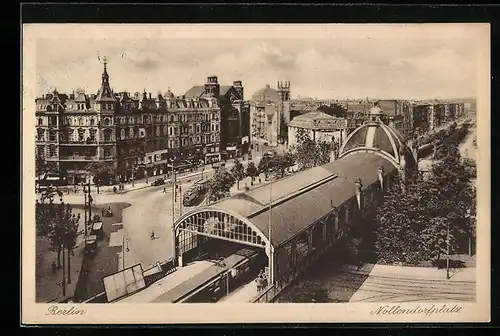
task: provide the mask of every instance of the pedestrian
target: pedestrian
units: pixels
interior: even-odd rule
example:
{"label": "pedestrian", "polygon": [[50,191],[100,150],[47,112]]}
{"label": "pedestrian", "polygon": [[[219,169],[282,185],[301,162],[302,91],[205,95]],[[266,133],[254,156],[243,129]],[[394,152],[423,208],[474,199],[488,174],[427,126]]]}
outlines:
{"label": "pedestrian", "polygon": [[54,260],[51,265],[52,273],[55,273],[56,271],[57,266]]}
{"label": "pedestrian", "polygon": [[152,241],[153,240],[156,239],[154,230],[152,230],[151,233],[150,237]]}
{"label": "pedestrian", "polygon": [[163,190],[163,193],[166,193],[166,188],[164,186]]}

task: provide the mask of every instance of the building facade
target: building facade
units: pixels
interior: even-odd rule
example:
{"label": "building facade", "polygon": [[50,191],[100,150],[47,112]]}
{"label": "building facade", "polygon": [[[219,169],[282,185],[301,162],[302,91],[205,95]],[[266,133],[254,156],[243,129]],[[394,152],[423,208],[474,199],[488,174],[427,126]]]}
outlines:
{"label": "building facade", "polygon": [[217,76],[208,76],[206,83],[202,86],[193,86],[189,91],[184,94],[183,98],[188,99],[215,99],[220,110],[220,126],[218,132],[220,132],[220,151],[222,159],[237,157],[246,153],[249,149],[251,140],[250,133],[250,104],[244,100],[244,89],[241,81],[234,81],[233,85],[225,86],[221,86],[218,82]]}
{"label": "building facade", "polygon": [[251,130],[252,136],[266,139],[272,145],[276,145],[277,143],[286,141],[286,135],[284,131],[291,119],[291,106],[290,85],[290,81],[279,81],[277,84],[277,91],[268,85],[264,88],[258,91],[252,96],[252,100],[250,108],[251,120]]}
{"label": "building facade", "polygon": [[80,90],[69,95],[53,92],[36,99],[36,141],[37,155],[47,162],[52,163],[55,169],[68,176],[73,176],[76,182],[84,178],[91,163],[104,162],[122,179],[163,174],[169,170],[169,165],[197,164],[220,160],[220,145],[221,111],[216,97],[187,98],[174,96],[170,90],[165,94],[159,94],[155,97],[145,92],[132,95],[126,92],[114,93],[110,85],[110,80],[105,61],[100,90],[95,94],[88,95]]}
{"label": "building facade", "polygon": [[334,141],[340,146],[347,137],[347,119],[343,118],[338,118],[319,111],[313,111],[296,117],[288,124],[288,145],[293,146],[297,144],[297,132],[300,130],[304,130],[312,140],[329,142]]}

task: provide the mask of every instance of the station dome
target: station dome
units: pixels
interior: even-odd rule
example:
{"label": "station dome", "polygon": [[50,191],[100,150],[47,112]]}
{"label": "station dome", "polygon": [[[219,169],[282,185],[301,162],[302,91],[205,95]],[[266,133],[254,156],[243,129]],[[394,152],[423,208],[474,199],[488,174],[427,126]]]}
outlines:
{"label": "station dome", "polygon": [[382,121],[384,113],[382,109],[377,104],[369,110],[369,118],[365,123],[354,130],[346,139],[339,151],[339,158],[354,152],[363,151],[371,151],[380,154],[388,159],[399,168],[411,166],[416,166],[416,160],[409,147],[407,146],[403,136],[395,129],[387,125]]}

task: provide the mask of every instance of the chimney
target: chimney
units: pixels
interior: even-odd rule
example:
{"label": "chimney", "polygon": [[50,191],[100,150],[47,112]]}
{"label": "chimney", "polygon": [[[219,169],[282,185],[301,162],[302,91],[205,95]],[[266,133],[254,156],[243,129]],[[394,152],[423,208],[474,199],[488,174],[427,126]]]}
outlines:
{"label": "chimney", "polygon": [[363,188],[362,182],[360,178],[357,178],[356,182],[355,180],[356,188],[356,196],[358,204],[360,211],[362,208],[362,186]]}
{"label": "chimney", "polygon": [[151,101],[152,97],[151,92],[149,92],[149,98]]}
{"label": "chimney", "polygon": [[383,192],[384,192],[385,187],[384,174],[384,170],[383,166],[380,166],[378,170],[378,177],[380,184],[382,193]]}

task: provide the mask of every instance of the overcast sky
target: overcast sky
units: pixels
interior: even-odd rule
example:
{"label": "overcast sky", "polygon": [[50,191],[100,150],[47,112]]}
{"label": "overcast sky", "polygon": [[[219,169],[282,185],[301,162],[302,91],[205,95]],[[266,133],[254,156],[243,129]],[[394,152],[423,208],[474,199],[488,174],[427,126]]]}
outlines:
{"label": "overcast sky", "polygon": [[250,99],[253,93],[268,84],[275,88],[278,80],[291,82],[292,98],[299,96],[335,99],[361,97],[426,99],[431,98],[454,98],[475,96],[477,71],[477,49],[474,40],[469,37],[459,38],[361,38],[352,37],[279,39],[254,38],[238,39],[205,38],[171,39],[163,35],[158,39],[122,38],[40,38],[36,40],[37,94],[40,95],[56,88],[61,92],[70,92],[77,88],[83,88],[88,93],[95,93],[100,85],[103,66],[97,56],[107,56],[112,90],[133,92],[145,90],[155,95],[170,88],[174,94],[181,95],[194,85],[203,85],[207,76],[216,75],[221,85],[229,85],[234,80],[242,80],[246,99]]}

